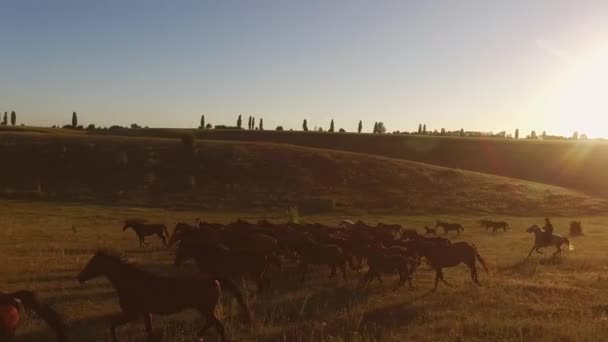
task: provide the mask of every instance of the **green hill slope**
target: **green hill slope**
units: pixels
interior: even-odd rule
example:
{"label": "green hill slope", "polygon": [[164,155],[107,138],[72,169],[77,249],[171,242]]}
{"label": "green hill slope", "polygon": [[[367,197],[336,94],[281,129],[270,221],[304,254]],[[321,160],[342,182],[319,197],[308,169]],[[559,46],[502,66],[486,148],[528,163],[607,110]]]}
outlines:
{"label": "green hill slope", "polygon": [[301,147],[281,144],[197,141],[192,148],[176,139],[112,137],[45,134],[0,133],[0,155],[3,161],[0,194],[6,197],[27,197],[120,204],[202,208],[283,209],[290,203],[297,204],[305,211],[342,210],[364,210],[399,214],[467,212],[538,215],[543,214],[569,214],[596,213],[607,209],[606,201],[557,187],[406,161],[360,154]]}

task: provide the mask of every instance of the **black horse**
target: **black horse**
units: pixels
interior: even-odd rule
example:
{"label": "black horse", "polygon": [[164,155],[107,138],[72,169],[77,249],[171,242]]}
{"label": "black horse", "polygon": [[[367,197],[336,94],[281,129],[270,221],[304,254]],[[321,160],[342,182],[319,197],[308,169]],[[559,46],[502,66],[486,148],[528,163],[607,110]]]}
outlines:
{"label": "black horse", "polygon": [[142,220],[132,219],[126,220],[122,230],[125,231],[131,227],[136,233],[139,239],[140,245],[142,247],[145,243],[145,237],[149,236],[156,235],[160,238],[165,246],[168,246],[169,234],[167,229],[164,224],[155,224],[147,223]]}
{"label": "black horse", "polygon": [[117,342],[115,328],[144,317],[147,335],[150,341],[154,340],[150,314],[168,315],[188,309],[197,309],[206,320],[204,327],[198,333],[200,340],[211,326],[215,327],[219,334],[222,342],[226,341],[224,327],[214,314],[223,287],[233,293],[238,302],[247,314],[248,322],[252,321],[252,315],[246,303],[237,286],[229,280],[210,277],[196,276],[159,276],[141,270],[126,262],[119,256],[107,251],[98,251],[87,264],[77,278],[82,283],[100,276],[106,276],[117,292],[122,314],[111,326],[111,333],[112,341]]}

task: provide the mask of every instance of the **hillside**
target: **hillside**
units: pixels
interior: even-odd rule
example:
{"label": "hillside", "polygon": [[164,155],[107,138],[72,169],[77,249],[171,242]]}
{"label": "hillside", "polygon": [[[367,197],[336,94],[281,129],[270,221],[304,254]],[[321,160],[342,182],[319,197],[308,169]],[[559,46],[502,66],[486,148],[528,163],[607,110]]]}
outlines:
{"label": "hillside", "polygon": [[457,212],[523,214],[569,214],[596,213],[608,209],[606,201],[556,187],[406,161],[366,155],[278,144],[256,143],[197,141],[192,148],[178,139],[111,137],[72,135],[8,133],[0,133],[0,155],[3,161],[0,194],[10,198],[37,198],[117,204],[199,208],[284,209],[289,203],[298,204],[304,212],[319,212],[329,210],[362,210],[390,213],[440,213]]}
{"label": "hillside", "polygon": [[[200,139],[213,140],[248,141],[280,143],[369,154],[421,162],[451,168],[466,170],[555,185],[580,191],[608,199],[608,178],[604,176],[604,170],[608,169],[608,143],[599,141],[538,141],[485,138],[433,137],[427,136],[383,135],[340,133],[259,131],[200,130],[193,130]],[[144,129],[142,130],[116,130],[95,132],[95,134],[163,136],[168,137],[177,135],[180,130],[162,129]]]}

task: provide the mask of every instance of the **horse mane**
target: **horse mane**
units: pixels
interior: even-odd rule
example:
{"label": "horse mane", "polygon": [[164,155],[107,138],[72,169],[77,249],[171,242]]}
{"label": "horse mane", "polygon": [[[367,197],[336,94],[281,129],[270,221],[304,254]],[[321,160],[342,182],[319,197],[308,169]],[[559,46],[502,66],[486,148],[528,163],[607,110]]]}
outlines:
{"label": "horse mane", "polygon": [[128,260],[125,255],[115,250],[114,250],[107,248],[103,248],[96,251],[95,256],[101,256],[105,258],[111,259],[122,264],[131,265],[131,264]]}

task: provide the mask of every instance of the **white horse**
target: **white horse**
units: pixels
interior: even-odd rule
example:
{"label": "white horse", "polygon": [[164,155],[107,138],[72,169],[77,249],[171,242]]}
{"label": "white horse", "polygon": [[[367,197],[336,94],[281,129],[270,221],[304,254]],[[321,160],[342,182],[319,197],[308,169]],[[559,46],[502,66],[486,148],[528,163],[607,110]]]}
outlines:
{"label": "white horse", "polygon": [[552,234],[551,239],[547,241],[547,237],[544,231],[537,225],[534,225],[527,229],[528,233],[535,233],[535,241],[534,245],[530,251],[528,256],[529,258],[534,250],[541,255],[543,253],[538,249],[545,247],[555,246],[557,249],[553,256],[559,253],[561,256],[562,252],[561,247],[564,243],[567,245],[569,250],[572,251],[574,250],[574,246],[570,242],[568,238],[558,234]]}

